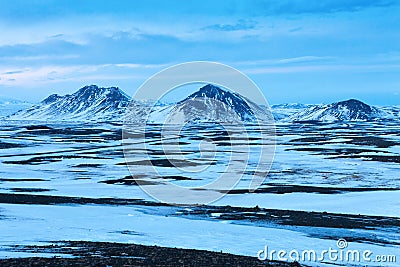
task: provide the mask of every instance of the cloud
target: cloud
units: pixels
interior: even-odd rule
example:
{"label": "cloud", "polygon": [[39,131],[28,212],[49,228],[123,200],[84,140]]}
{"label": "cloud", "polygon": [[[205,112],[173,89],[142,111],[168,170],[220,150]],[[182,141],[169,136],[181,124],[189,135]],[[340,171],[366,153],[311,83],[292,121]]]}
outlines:
{"label": "cloud", "polygon": [[0,61],[23,62],[42,61],[62,60],[73,59],[79,58],[79,55],[75,54],[56,55],[52,55],[44,54],[42,55],[20,56],[15,55],[13,56],[0,56]]}
{"label": "cloud", "polygon": [[257,23],[254,21],[239,20],[237,23],[233,24],[215,24],[207,26],[202,28],[202,30],[206,30],[225,31],[235,31],[248,30],[255,29]]}
{"label": "cloud", "polygon": [[235,0],[230,1],[228,6],[224,1],[204,0],[200,1],[160,0],[134,1],[128,1],[88,0],[84,1],[76,0],[32,0],[30,1],[18,0],[3,2],[0,11],[0,18],[17,23],[24,24],[29,21],[34,23],[47,20],[53,20],[60,17],[77,16],[110,15],[115,15],[125,18],[140,17],[144,19],[151,17],[159,19],[165,17],[170,17],[179,19],[181,17],[215,16],[222,17],[231,16],[246,17],[255,15],[260,16],[282,15],[293,14],[321,14],[341,12],[354,12],[369,8],[394,6],[399,4],[399,1],[391,0],[277,0],[255,0],[251,1]]}
{"label": "cloud", "polygon": [[318,65],[292,66],[257,66],[257,67],[242,69],[247,74],[278,74],[301,73],[307,72],[312,73],[318,73],[325,72],[329,73],[336,72],[347,73],[345,72],[360,73],[382,73],[390,71],[400,72],[400,64],[371,64],[367,65],[353,64],[348,64],[332,64]]}
{"label": "cloud", "polygon": [[[307,85],[311,86],[319,81],[325,86],[330,86],[334,93],[339,82],[355,81],[345,89],[371,87],[373,78],[379,81],[378,88],[388,87],[398,88],[399,58],[398,50],[400,22],[398,18],[400,1],[384,0],[303,0],[231,0],[229,5],[222,1],[205,0],[201,1],[159,0],[138,1],[76,0],[34,0],[30,1],[15,0],[3,2],[0,11],[0,80],[0,91],[8,87],[11,93],[27,92],[33,87],[31,95],[36,97],[36,92],[51,93],[55,90],[75,89],[82,84],[95,83],[121,85],[132,87],[166,66],[186,61],[207,60],[230,64],[247,73],[265,79],[265,84],[269,84],[270,77],[275,77],[280,89],[297,88],[298,84],[289,84],[296,79],[286,78],[292,75],[300,80],[308,78]],[[288,89],[284,93],[295,95],[300,91]],[[326,78],[334,72],[338,74],[334,79]]]}
{"label": "cloud", "polygon": [[49,40],[44,42],[29,44],[24,44],[6,45],[0,46],[0,55],[2,55],[0,59],[4,60],[8,58],[9,59],[17,58],[21,59],[26,58],[45,55],[49,57],[53,56],[58,57],[61,55],[65,55],[66,51],[69,55],[70,54],[79,50],[82,46],[74,43],[62,40]]}
{"label": "cloud", "polygon": [[231,64],[236,66],[240,66],[245,68],[257,66],[259,67],[264,66],[272,66],[277,67],[297,65],[311,65],[315,63],[323,64],[333,64],[335,60],[337,61],[341,59],[331,56],[299,56],[301,57],[279,58],[274,58],[263,60],[241,61],[226,62],[227,64]]}
{"label": "cloud", "polygon": [[[263,0],[261,1],[257,1],[257,6],[253,6],[255,15],[286,15],[313,14],[322,14],[344,12],[355,12],[370,8],[376,8],[393,6],[399,4],[399,2],[388,0],[327,0],[323,1],[315,0],[306,1],[302,0]],[[253,3],[249,4],[249,6]]]}
{"label": "cloud", "polygon": [[1,73],[4,75],[17,74],[25,72],[25,70],[14,70],[12,71],[8,71]]}
{"label": "cloud", "polygon": [[63,40],[46,40],[40,43],[8,45],[0,46],[0,62],[4,65],[20,65],[29,64],[30,66],[47,65],[69,65],[84,64],[133,63],[143,64],[164,63],[173,60],[176,56],[177,47],[181,52],[185,52],[189,47],[187,43],[182,41],[177,38],[165,35],[133,34],[126,32],[116,32],[109,36],[96,34],[87,34],[85,44],[78,44]]}
{"label": "cloud", "polygon": [[298,32],[302,30],[304,28],[302,27],[296,27],[288,30],[290,31],[288,32]]}
{"label": "cloud", "polygon": [[167,66],[162,65],[138,64],[101,64],[97,65],[93,64],[91,65],[73,65],[69,66],[49,65],[33,67],[17,70],[9,70],[5,67],[0,68],[0,86],[16,86],[37,87],[41,85],[45,85],[69,81],[69,82],[88,81],[95,79],[110,79],[114,80],[123,79],[133,79],[139,77],[143,79],[147,78],[151,74]]}
{"label": "cloud", "polygon": [[302,57],[297,57],[281,59],[277,60],[276,63],[281,64],[300,63],[306,63],[320,61],[326,61],[334,59],[332,58],[334,57],[326,56],[323,57],[319,56],[300,56]]}

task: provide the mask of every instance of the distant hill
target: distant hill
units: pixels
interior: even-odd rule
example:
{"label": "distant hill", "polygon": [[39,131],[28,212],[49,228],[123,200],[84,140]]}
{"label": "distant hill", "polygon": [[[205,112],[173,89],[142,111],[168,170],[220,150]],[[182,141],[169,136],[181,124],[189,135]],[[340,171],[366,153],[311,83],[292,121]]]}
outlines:
{"label": "distant hill", "polygon": [[315,105],[308,104],[294,103],[287,103],[283,104],[280,104],[272,105],[271,108],[273,116],[276,121],[287,119],[291,116],[300,112],[308,108],[315,106]]}
{"label": "distant hill", "polygon": [[24,101],[11,98],[5,97],[0,96],[0,117],[3,117],[8,116],[20,110],[26,109],[32,105],[33,104],[25,101]]}
{"label": "distant hill", "polygon": [[342,101],[324,105],[320,105],[312,106],[308,108],[302,110],[290,116],[287,120],[292,121],[365,121],[387,119],[393,119],[393,116],[387,112],[378,108],[371,106],[360,101],[355,99],[349,99],[351,100]]}
{"label": "distant hill", "polygon": [[120,121],[123,119],[124,112],[130,101],[130,99],[123,91],[116,87],[105,88],[94,85],[90,85],[82,88],[70,95],[61,96],[56,94],[51,95],[38,104],[9,116],[9,119],[16,120],[47,120],[51,121],[74,120],[111,121],[115,120]]}
{"label": "distant hill", "polygon": [[0,105],[17,105],[26,104],[30,104],[29,102],[16,99],[7,97],[0,96]]}
{"label": "distant hill", "polygon": [[179,123],[188,122],[240,122],[238,121],[250,122],[258,120],[268,120],[272,119],[272,115],[268,115],[269,112],[243,96],[220,88],[211,84],[207,84],[191,95],[175,104],[156,110],[150,114],[149,120],[155,122]]}

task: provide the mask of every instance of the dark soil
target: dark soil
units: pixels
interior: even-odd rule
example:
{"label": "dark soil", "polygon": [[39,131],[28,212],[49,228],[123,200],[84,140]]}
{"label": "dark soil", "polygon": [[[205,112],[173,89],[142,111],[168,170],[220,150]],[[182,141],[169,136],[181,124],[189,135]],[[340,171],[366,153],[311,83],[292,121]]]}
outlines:
{"label": "dark soil", "polygon": [[[253,193],[271,193],[276,194],[299,193],[306,193],[329,194],[337,194],[353,192],[360,192],[383,191],[395,191],[400,190],[400,188],[391,188],[387,187],[383,188],[363,187],[324,187],[318,186],[296,185],[290,185],[268,184],[268,187],[262,187],[252,192]],[[249,193],[249,189],[233,189],[229,191],[220,190],[220,192],[228,194],[242,194]]]}
{"label": "dark soil", "polygon": [[69,241],[65,242],[55,242],[55,244],[47,246],[18,246],[11,249],[17,251],[44,253],[53,253],[71,255],[75,257],[69,258],[58,257],[46,258],[33,257],[27,258],[20,258],[4,259],[0,260],[0,266],[5,267],[46,266],[83,266],[87,267],[92,266],[100,267],[113,266],[201,266],[207,267],[219,266],[302,266],[297,263],[288,263],[272,261],[261,261],[254,257],[242,256],[219,252],[213,252],[201,250],[171,248],[130,244],[99,242]]}
{"label": "dark soil", "polygon": [[[189,211],[185,207],[176,207],[163,203],[159,203],[137,199],[101,198],[88,198],[23,194],[0,193],[0,203],[11,204],[23,204],[27,205],[31,204],[40,205],[85,205],[89,204],[108,205],[127,205],[132,206],[139,205],[144,206],[167,207],[171,207],[170,216],[177,216],[200,219],[211,220],[227,220],[245,223],[248,222],[269,225],[296,226],[305,226],[331,228],[362,229],[366,230],[387,228],[394,232],[400,231],[400,219],[395,217],[343,214],[320,212],[315,212],[288,210],[268,209],[256,207],[252,208],[224,206],[190,206]],[[219,216],[214,216],[211,214],[219,214]]]}

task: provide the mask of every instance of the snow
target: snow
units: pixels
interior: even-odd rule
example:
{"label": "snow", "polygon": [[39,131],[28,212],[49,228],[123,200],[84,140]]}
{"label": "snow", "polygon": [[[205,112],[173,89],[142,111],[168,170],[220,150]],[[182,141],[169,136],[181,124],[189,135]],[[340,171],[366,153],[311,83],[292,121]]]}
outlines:
{"label": "snow", "polygon": [[288,210],[309,211],[335,213],[346,214],[380,216],[396,217],[400,218],[400,191],[376,191],[372,192],[355,192],[340,194],[319,194],[301,193],[279,194],[244,194],[240,196],[227,195],[212,204],[218,206],[229,205],[239,207],[254,207],[257,205],[261,208]]}
{"label": "snow", "polygon": [[0,103],[0,118],[3,117],[9,116],[10,115],[21,110],[23,110],[31,106],[31,104],[27,103],[18,103],[6,102],[2,102],[4,103]]}
{"label": "snow", "polygon": [[[279,119],[283,117],[283,120],[290,121],[322,121],[326,122],[341,121],[355,121],[359,120],[363,121],[368,120],[396,119],[396,117],[391,113],[386,110],[388,109],[373,107],[368,105],[357,100],[352,99],[350,100],[334,103],[323,105],[311,106],[307,108],[299,109],[299,111],[291,113],[289,116],[281,116],[277,111]],[[282,105],[277,107],[281,109]],[[289,110],[291,109],[291,106],[288,106]]]}
{"label": "snow", "polygon": [[122,121],[126,106],[128,106],[130,100],[124,92],[119,89],[114,87],[108,88],[100,88],[96,86],[86,86],[71,95],[53,97],[51,96],[43,101],[39,104],[35,105],[30,108],[16,113],[8,117],[9,120],[27,120],[50,121]]}
{"label": "snow", "polygon": [[[55,240],[76,240],[122,242],[183,248],[193,248],[224,252],[242,255],[257,256],[258,251],[263,249],[266,245],[271,249],[289,251],[293,249],[300,251],[311,249],[321,251],[330,247],[337,248],[336,244],[337,240],[321,239],[316,239],[295,230],[279,229],[249,225],[241,225],[216,221],[196,220],[162,215],[162,211],[150,212],[151,208],[145,209],[133,207],[112,207],[92,205],[83,207],[79,206],[51,206],[31,205],[27,208],[23,205],[0,205],[2,213],[10,218],[0,221],[0,234],[2,238],[2,244],[0,248],[0,256],[17,256],[6,250],[8,245],[17,244],[42,244],[43,241],[48,242]],[[377,254],[398,254],[397,248],[388,246],[383,248],[373,244],[350,242],[349,249],[370,250]],[[123,234],[122,231],[128,231],[135,234]],[[310,261],[312,265],[318,265]]]}
{"label": "snow", "polygon": [[[398,254],[398,233],[380,229],[324,229],[317,227],[268,226],[254,223],[218,219],[221,214],[217,212],[211,214],[211,218],[185,217],[174,207],[83,205],[30,205],[0,204],[0,257],[13,256],[29,256],[29,253],[9,252],[9,246],[17,244],[35,244],[57,240],[77,240],[131,242],[141,244],[203,249],[255,256],[265,245],[274,250],[311,249],[321,250],[336,246],[336,240],[321,237],[327,230],[339,236],[377,236],[393,241],[390,246],[381,243],[351,242],[350,248],[369,249],[376,254]],[[399,189],[399,167],[397,162],[383,162],[349,157],[340,159],[333,153],[342,149],[356,149],[359,156],[380,155],[398,156],[400,152],[399,124],[395,122],[340,122],[317,125],[293,124],[288,120],[275,124],[278,134],[276,138],[277,148],[271,171],[262,185],[266,188],[281,185],[304,186],[316,186],[315,193],[288,192],[284,194],[266,193],[255,193],[229,194],[211,204],[215,206],[258,207],[272,209],[323,212],[346,214],[380,216],[400,218],[400,190],[384,191],[385,188]],[[111,133],[117,134],[121,127],[109,124],[83,124],[71,122],[48,122],[44,125],[57,129],[100,129],[102,134],[89,134],[76,137],[62,133],[47,135],[32,134],[23,126],[44,124],[36,121],[22,121],[27,117],[21,115],[19,121],[4,121],[0,126],[0,142],[25,145],[22,147],[0,149],[0,193],[10,193],[14,189],[46,189],[50,190],[31,194],[94,198],[112,198],[154,200],[137,186],[116,185],[103,183],[108,180],[120,179],[130,175],[122,153],[121,140],[105,139],[103,134]],[[197,186],[208,183],[225,171],[230,159],[229,149],[217,142],[215,151],[218,164],[209,166],[206,173],[196,172],[183,173],[173,168],[157,167],[164,176],[185,175],[195,180],[177,180],[172,183],[183,186]],[[341,107],[332,111],[326,106],[303,106],[297,105],[276,106],[274,110],[296,118],[336,120],[340,115],[349,118],[351,111],[348,107]],[[199,123],[195,131],[183,130],[181,149],[186,157],[199,164],[186,169],[202,167],[200,141],[194,141],[192,137],[209,137],[220,129],[209,125],[203,126]],[[115,118],[115,109],[95,116],[92,112],[102,106],[104,95],[96,94],[96,100],[88,109],[82,101],[72,113],[62,113],[64,119],[73,120],[92,116],[96,120],[103,116]],[[248,165],[250,170],[258,163],[258,148],[264,142],[257,131],[253,129],[249,131],[251,151]],[[367,135],[395,142],[392,146],[384,147],[349,143],[353,138]],[[150,121],[158,122],[166,117],[175,106],[155,106],[155,111],[150,114]],[[318,193],[318,188],[374,188],[374,191],[333,193],[329,194]],[[50,105],[42,105],[30,112],[30,118],[48,119],[48,114],[53,111]],[[14,162],[40,157],[58,157],[56,161],[46,161],[35,164],[19,164]],[[234,189],[247,189],[253,177],[250,172],[245,174]],[[133,103],[133,114],[147,115],[149,105]],[[330,140],[298,143],[292,140],[305,137],[316,138],[327,135]],[[156,140],[146,140],[154,151],[160,151],[162,147]],[[134,156],[143,160],[144,151],[137,149]],[[164,149],[171,152],[175,146],[164,143]],[[158,126],[149,126],[149,130],[158,133]],[[315,151],[302,151],[301,148],[313,148]],[[136,234],[122,234],[125,229]],[[92,141],[78,142],[87,137]],[[384,111],[389,114],[389,108],[385,106]],[[393,107],[391,112],[395,114],[397,108]],[[360,119],[358,112],[355,119]],[[141,147],[132,145],[134,149]]]}

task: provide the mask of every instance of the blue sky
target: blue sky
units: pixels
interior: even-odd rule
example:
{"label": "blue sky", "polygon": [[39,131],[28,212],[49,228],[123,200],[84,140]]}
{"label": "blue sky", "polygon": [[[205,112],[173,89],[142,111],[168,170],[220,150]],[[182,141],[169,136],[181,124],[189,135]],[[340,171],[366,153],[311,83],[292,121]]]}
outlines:
{"label": "blue sky", "polygon": [[101,86],[118,86],[131,95],[150,76],[166,67],[182,62],[204,60],[225,63],[240,70],[254,80],[261,89],[270,103],[298,102],[309,103],[325,103],[352,98],[357,98],[371,104],[400,104],[400,1],[390,0],[338,0],[316,1],[284,0],[180,1],[176,0],[162,1],[48,0],[35,1],[11,0],[2,0],[0,13],[0,95],[37,102],[52,93],[64,94],[73,92],[87,84],[97,84]]}

